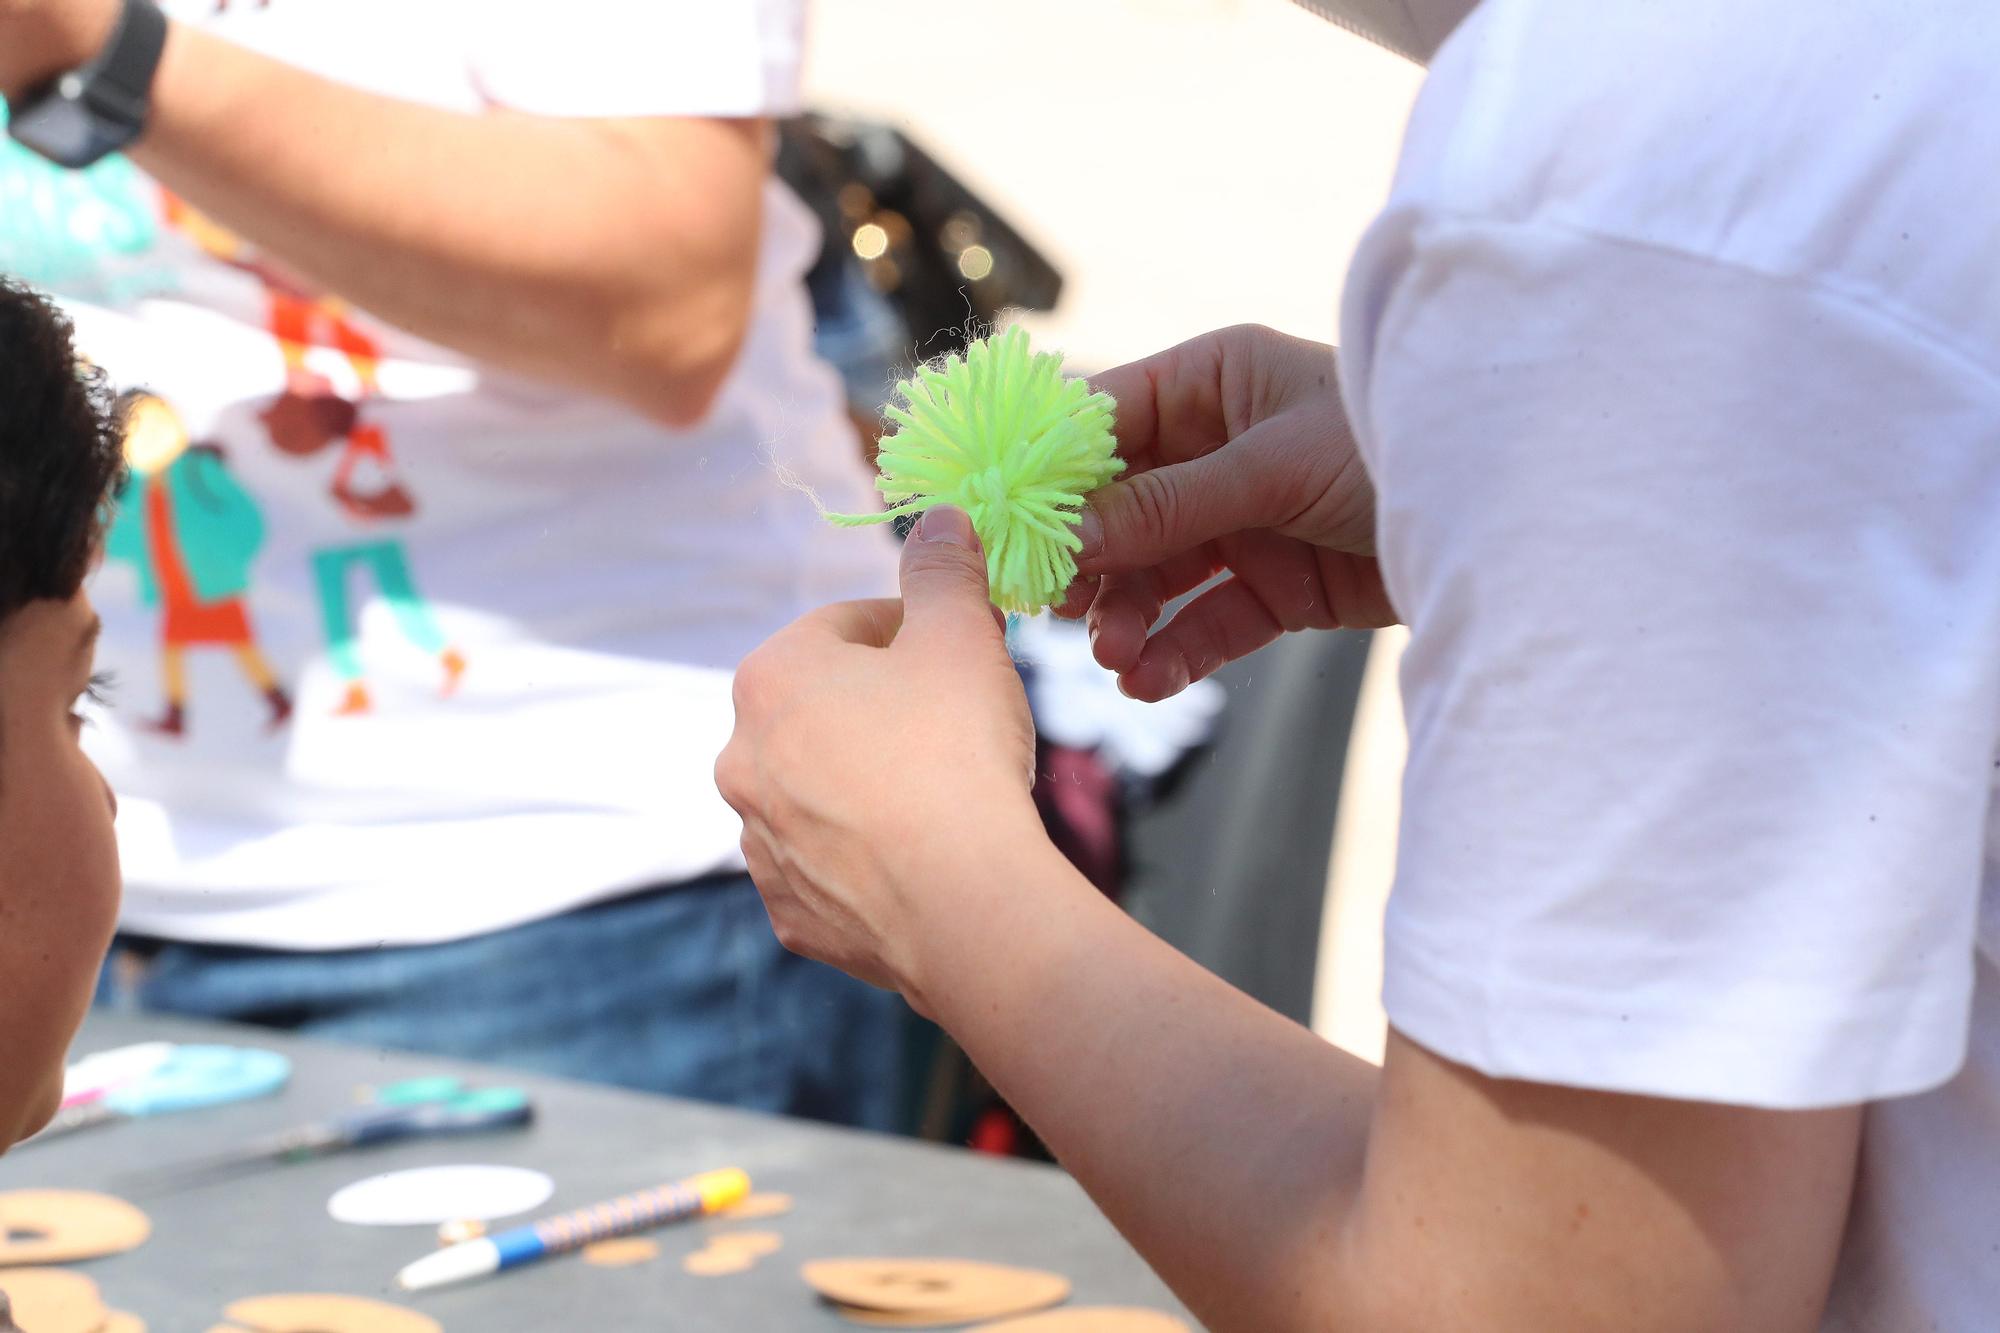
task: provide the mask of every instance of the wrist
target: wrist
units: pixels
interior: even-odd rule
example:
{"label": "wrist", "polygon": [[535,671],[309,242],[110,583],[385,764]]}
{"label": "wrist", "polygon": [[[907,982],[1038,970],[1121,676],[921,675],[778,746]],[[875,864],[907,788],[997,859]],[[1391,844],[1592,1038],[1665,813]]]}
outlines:
{"label": "wrist", "polygon": [[104,51],[119,21],[123,0],[42,0],[23,9],[0,5],[0,43],[11,48],[0,63],[0,94],[11,100],[91,61]]}
{"label": "wrist", "polygon": [[1039,947],[1029,936],[1034,927],[1062,914],[1062,905],[1078,892],[1094,900],[1101,897],[1073,868],[1049,839],[1031,802],[1021,799],[1023,809],[995,819],[989,810],[977,834],[958,827],[913,847],[896,872],[898,901],[904,909],[895,929],[902,956],[895,961],[900,990],[916,1010],[943,1023],[947,1003],[980,1003],[978,996],[993,986],[1005,988],[1007,974],[1018,968],[1033,970]]}

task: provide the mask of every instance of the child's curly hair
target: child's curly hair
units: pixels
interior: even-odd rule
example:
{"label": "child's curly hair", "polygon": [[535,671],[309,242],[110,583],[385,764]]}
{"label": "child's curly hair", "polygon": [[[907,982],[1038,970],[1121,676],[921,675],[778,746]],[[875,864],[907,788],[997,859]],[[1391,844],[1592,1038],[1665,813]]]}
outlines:
{"label": "child's curly hair", "polygon": [[43,297],[12,281],[0,278],[0,623],[33,600],[66,600],[79,590],[99,542],[107,499],[123,473],[121,431],[101,373],[77,360],[69,320]]}

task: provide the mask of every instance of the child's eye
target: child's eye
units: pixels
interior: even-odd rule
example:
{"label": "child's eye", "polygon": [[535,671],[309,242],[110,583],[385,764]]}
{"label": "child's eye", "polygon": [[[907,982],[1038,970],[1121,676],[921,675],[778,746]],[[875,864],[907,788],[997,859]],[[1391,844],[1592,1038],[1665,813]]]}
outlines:
{"label": "child's eye", "polygon": [[[106,672],[95,674],[90,678],[85,689],[78,699],[78,706],[85,700],[100,708],[110,708],[115,684],[114,674]],[[73,709],[71,716],[73,723],[80,726],[87,724],[88,719]]]}

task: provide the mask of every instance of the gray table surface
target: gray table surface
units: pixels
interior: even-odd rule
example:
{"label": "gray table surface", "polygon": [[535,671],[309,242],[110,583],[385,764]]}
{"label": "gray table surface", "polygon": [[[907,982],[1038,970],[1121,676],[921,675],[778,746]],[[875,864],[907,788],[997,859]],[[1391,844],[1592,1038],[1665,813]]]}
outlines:
{"label": "gray table surface", "polygon": [[[854,1328],[815,1301],[798,1272],[806,1259],[845,1256],[968,1258],[1048,1269],[1073,1280],[1072,1304],[1134,1304],[1187,1316],[1069,1177],[1055,1169],[911,1141],[448,1061],[298,1040],[272,1033],[163,1019],[93,1015],[73,1048],[78,1055],[144,1040],[221,1041],[277,1048],[295,1061],[291,1084],[278,1096],[237,1105],[106,1126],[20,1148],[0,1160],[0,1190],[39,1188],[95,1189],[129,1198],[152,1217],[153,1237],[133,1252],[73,1266],[96,1280],[112,1307],[140,1314],[154,1333],[207,1330],[237,1299],[270,1293],[323,1291],[374,1297],[418,1308],[452,1330],[605,1329],[741,1330],[749,1333]],[[602,1270],[565,1255],[459,1287],[411,1295],[392,1290],[397,1268],[436,1247],[434,1228],[362,1228],[331,1220],[325,1202],[338,1187],[380,1172],[457,1162],[531,1166],[553,1176],[557,1193],[537,1215],[577,1207],[723,1165],[742,1167],[760,1190],[793,1194],[795,1209],[784,1217],[741,1225],[781,1233],[785,1247],[746,1273],[717,1277],[688,1276],[679,1264],[718,1224],[684,1224],[655,1231],[661,1258],[634,1267]],[[438,1072],[525,1086],[538,1101],[538,1123],[525,1131],[390,1145],[272,1169],[230,1183],[153,1197],[119,1186],[121,1173],[212,1151],[353,1106],[362,1087]]]}

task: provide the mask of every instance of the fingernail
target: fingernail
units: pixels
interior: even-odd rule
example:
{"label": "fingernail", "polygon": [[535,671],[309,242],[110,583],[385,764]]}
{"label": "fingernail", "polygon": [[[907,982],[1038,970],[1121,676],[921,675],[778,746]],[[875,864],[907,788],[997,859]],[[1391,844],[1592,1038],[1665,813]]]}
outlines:
{"label": "fingernail", "polygon": [[1082,544],[1078,554],[1078,560],[1094,559],[1102,553],[1104,533],[1102,520],[1090,506],[1086,505],[1082,510],[1078,527],[1078,534]]}
{"label": "fingernail", "polygon": [[920,540],[954,545],[970,549],[976,546],[976,536],[969,516],[961,509],[947,505],[939,505],[926,510],[922,515],[917,526],[917,535]]}

